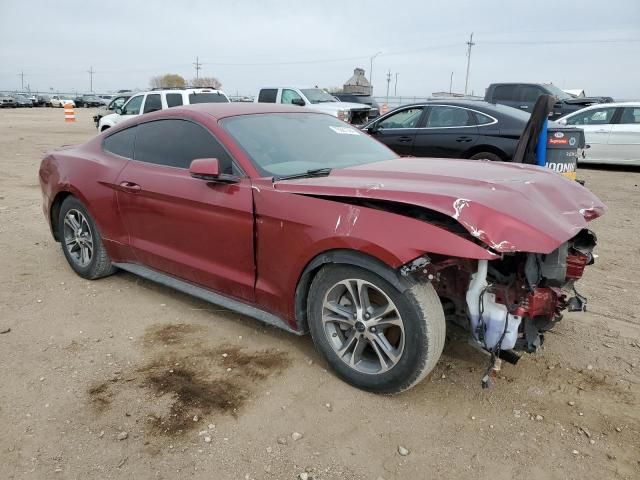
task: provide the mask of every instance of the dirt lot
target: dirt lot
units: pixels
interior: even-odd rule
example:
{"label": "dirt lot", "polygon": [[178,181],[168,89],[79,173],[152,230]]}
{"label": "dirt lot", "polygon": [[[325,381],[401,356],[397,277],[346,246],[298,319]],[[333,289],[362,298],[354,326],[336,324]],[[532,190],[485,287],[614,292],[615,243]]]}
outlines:
{"label": "dirt lot", "polygon": [[[481,390],[480,377],[486,361],[453,332],[433,376],[408,393],[394,397],[375,396],[351,388],[326,371],[308,337],[299,338],[122,272],[94,283],[79,278],[69,269],[42,216],[37,170],[44,151],[61,145],[80,142],[95,134],[89,109],[77,109],[77,124],[64,124],[62,109],[0,110],[0,331],[11,330],[0,335],[0,461],[2,478],[274,479],[330,479],[517,478],[540,479],[640,479],[640,317],[636,309],[640,301],[640,172],[580,169],[580,175],[610,208],[606,216],[592,224],[599,237],[598,259],[579,287],[589,299],[588,314],[568,314],[554,333],[548,335],[543,352],[523,358],[517,367],[504,365],[495,389]],[[409,450],[407,457],[398,454],[399,445]]]}

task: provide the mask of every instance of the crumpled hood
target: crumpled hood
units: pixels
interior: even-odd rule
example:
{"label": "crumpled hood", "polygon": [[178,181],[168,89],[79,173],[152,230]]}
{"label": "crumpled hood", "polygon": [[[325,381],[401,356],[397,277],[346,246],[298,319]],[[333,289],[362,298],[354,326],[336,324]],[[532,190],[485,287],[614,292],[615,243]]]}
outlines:
{"label": "crumpled hood", "polygon": [[587,226],[587,222],[603,214],[607,207],[592,193],[581,185],[545,168],[520,164],[471,160],[460,160],[425,158],[403,158],[393,160],[335,170],[328,176],[276,182],[275,188],[279,191],[325,197],[369,198],[419,206],[445,214],[455,219],[473,235],[498,252],[524,252],[549,253]]}

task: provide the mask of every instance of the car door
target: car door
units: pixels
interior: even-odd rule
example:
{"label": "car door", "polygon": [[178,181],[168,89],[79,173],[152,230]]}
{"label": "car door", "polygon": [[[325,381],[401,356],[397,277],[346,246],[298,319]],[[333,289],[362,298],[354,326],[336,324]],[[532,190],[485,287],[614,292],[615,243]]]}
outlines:
{"label": "car door", "polygon": [[633,162],[640,165],[640,105],[636,106],[624,106],[613,121],[607,144],[611,158],[623,164]]}
{"label": "car door", "polygon": [[194,122],[182,119],[164,119],[144,123],[137,126],[133,160],[123,169],[117,181],[119,188],[117,193],[120,212],[129,234],[131,248],[139,262],[151,268],[242,300],[252,301],[253,297],[255,274],[254,263],[253,208],[251,184],[248,178],[241,177],[233,184],[208,181],[191,177],[188,170],[191,161],[197,158],[218,158],[222,173],[240,173],[227,152],[209,130]]}
{"label": "car door", "polygon": [[520,85],[517,90],[518,96],[518,100],[515,106],[519,109],[526,112],[531,113],[539,96],[545,93],[541,88],[535,85]]}
{"label": "car door", "polygon": [[520,104],[518,96],[519,96],[518,85],[512,84],[504,84],[495,86],[493,94],[493,102],[513,107],[514,108],[519,108]]}
{"label": "car door", "polygon": [[425,106],[408,106],[396,110],[387,115],[371,125],[367,130],[373,137],[390,147],[394,151],[400,155],[413,155],[413,145],[419,125],[424,113]]}
{"label": "car door", "polygon": [[463,107],[447,105],[430,105],[415,138],[413,149],[414,155],[420,157],[455,158],[459,158],[478,141],[478,130],[476,118],[471,111]]}
{"label": "car door", "polygon": [[586,151],[586,161],[610,161],[614,158],[608,146],[609,138],[612,128],[612,124],[617,108],[611,107],[603,107],[586,109],[566,117],[565,122],[568,125],[577,127],[583,129],[585,134],[585,142],[589,147]]}

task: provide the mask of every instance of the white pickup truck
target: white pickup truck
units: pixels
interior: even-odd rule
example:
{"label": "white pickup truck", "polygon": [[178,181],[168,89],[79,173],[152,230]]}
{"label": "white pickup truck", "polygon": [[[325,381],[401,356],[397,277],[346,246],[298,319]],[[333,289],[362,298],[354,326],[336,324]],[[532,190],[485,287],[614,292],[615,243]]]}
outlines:
{"label": "white pickup truck", "polygon": [[342,102],[320,88],[271,87],[260,89],[258,94],[255,98],[255,103],[271,103],[292,104],[311,108],[317,111],[328,113],[346,122],[358,125],[363,124],[367,122],[370,109],[367,105],[354,103]]}

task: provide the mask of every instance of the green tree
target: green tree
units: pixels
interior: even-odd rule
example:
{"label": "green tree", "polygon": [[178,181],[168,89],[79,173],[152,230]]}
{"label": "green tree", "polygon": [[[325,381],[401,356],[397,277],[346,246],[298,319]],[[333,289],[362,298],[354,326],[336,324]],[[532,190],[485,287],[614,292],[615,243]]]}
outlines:
{"label": "green tree", "polygon": [[181,76],[177,74],[163,74],[165,75],[156,76],[152,77],[150,81],[151,88],[169,88],[176,87],[181,88],[185,87],[186,83],[185,79]]}

